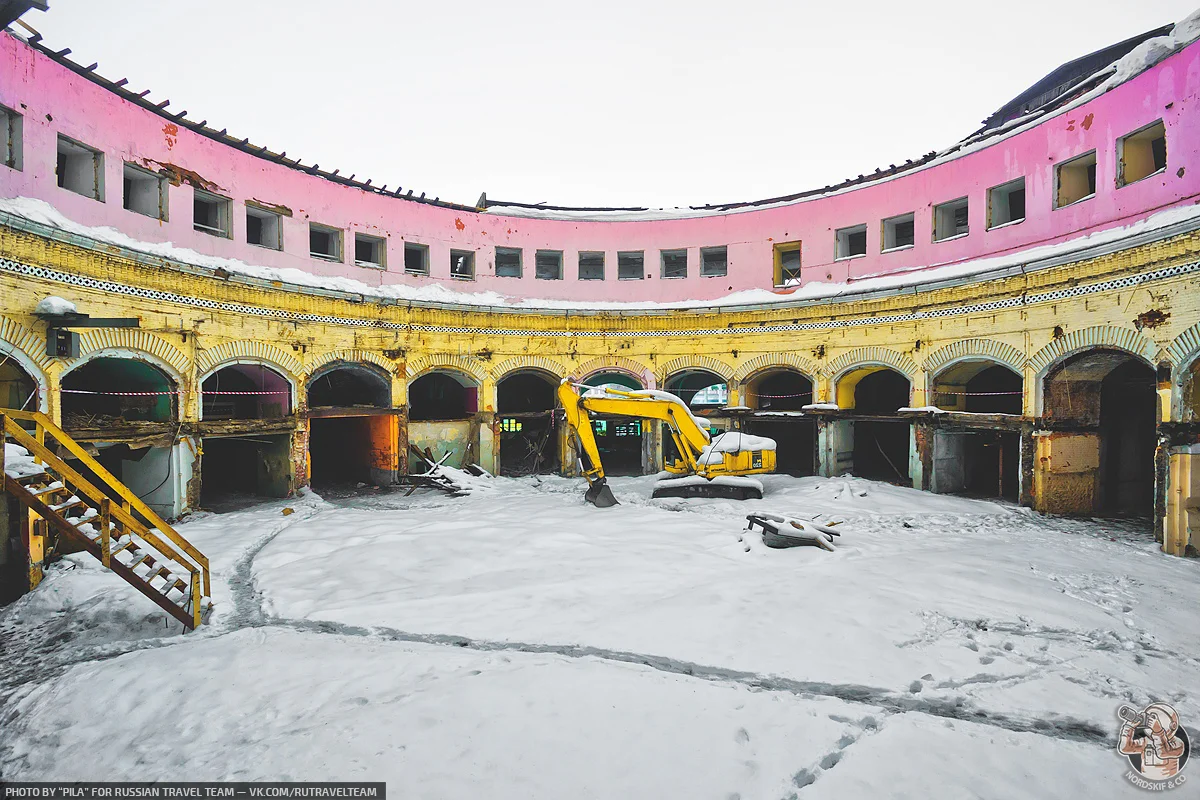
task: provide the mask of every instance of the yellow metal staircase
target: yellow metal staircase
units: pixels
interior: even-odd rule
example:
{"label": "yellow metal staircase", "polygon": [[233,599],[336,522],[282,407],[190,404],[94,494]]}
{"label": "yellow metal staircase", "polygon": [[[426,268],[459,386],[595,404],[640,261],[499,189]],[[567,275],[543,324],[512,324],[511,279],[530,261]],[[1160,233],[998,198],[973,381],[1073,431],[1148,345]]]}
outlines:
{"label": "yellow metal staircase", "polygon": [[[48,418],[44,414],[0,409],[1,439],[26,449],[35,462],[31,469],[4,471],[4,489],[41,520],[34,524],[50,526],[61,541],[74,542],[190,629],[202,624],[211,605],[209,560]],[[85,478],[58,455],[79,460],[95,477],[95,483]],[[0,468],[6,466],[0,447]]]}

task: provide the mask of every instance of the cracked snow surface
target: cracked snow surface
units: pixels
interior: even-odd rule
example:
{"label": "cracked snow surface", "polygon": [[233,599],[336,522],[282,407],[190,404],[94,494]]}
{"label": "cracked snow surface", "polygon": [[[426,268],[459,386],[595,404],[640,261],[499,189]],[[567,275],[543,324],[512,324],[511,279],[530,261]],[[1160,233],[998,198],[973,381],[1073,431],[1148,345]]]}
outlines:
{"label": "cracked snow surface", "polygon": [[[69,556],[50,570],[43,586],[0,612],[0,780],[384,779],[397,797],[684,797],[713,798],[1137,796],[1114,749],[1118,704],[1170,701],[1193,730],[1200,728],[1200,630],[1187,612],[1200,564],[1161,555],[1143,523],[1046,518],[1014,506],[924,493],[862,480],[768,476],[762,501],[650,500],[651,479],[613,479],[620,506],[599,511],[581,502],[582,482],[556,478],[497,480],[466,497],[388,494],[327,502],[312,494],[223,515],[195,514],[179,530],[210,556],[216,607],[208,625],[190,635],[87,556]],[[742,527],[753,510],[843,520],[837,551],[769,549]]]}

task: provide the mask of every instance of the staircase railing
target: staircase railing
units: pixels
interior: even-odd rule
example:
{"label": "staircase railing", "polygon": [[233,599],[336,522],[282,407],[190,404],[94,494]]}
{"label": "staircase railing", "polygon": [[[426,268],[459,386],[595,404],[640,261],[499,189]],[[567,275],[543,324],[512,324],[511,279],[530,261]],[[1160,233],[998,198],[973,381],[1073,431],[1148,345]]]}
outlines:
{"label": "staircase railing", "polygon": [[[81,545],[144,594],[192,629],[203,623],[202,598],[211,597],[211,577],[208,559],[73,439],[41,413],[0,409],[4,437],[25,448],[62,487],[31,492],[20,480],[5,476],[4,488],[53,526],[60,534]],[[169,601],[166,591],[156,591],[146,576],[135,573],[132,567],[113,557],[115,551],[123,549],[137,550],[139,541],[189,572],[187,609]],[[66,493],[93,510],[93,514],[70,518],[61,513],[64,504],[48,504],[39,496],[52,491]],[[51,450],[46,440],[53,442],[83,464],[104,488],[97,487]],[[91,538],[79,529],[84,522],[96,536]],[[28,432],[20,422],[33,423],[33,433]],[[161,572],[174,574],[164,568]]]}

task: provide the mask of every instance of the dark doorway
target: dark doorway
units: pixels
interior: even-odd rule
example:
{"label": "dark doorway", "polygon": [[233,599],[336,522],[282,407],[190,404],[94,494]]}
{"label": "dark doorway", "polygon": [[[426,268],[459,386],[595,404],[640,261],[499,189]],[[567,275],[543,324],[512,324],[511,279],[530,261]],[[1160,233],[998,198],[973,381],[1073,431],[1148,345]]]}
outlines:
{"label": "dark doorway", "polygon": [[311,483],[314,488],[355,486],[359,483],[374,484],[371,467],[372,432],[371,425],[373,417],[352,417],[315,418],[310,420],[309,451],[311,475]]}
{"label": "dark doorway", "polygon": [[1099,505],[1102,512],[1125,514],[1149,514],[1153,512],[1156,438],[1156,413],[1155,374],[1153,369],[1144,363],[1130,359],[1113,369],[1101,383],[1100,422],[1101,444]]}
{"label": "dark doorway", "polygon": [[554,419],[557,382],[552,378],[536,372],[518,372],[505,377],[497,384],[497,402],[500,432],[500,469],[502,474],[513,476],[554,473],[559,469],[557,426]]}
{"label": "dark doorway", "polygon": [[38,388],[36,383],[19,364],[6,354],[0,353],[0,408],[6,408],[29,411],[35,411],[39,410]]}
{"label": "dark doorway", "polygon": [[201,461],[202,480],[200,502],[201,508],[219,512],[231,511],[250,506],[269,498],[279,498],[288,496],[293,485],[290,449],[291,438],[289,434],[234,437],[208,437],[203,440],[203,453]]}
{"label": "dark doorway", "polygon": [[754,417],[745,421],[744,428],[747,433],[770,438],[776,441],[776,471],[796,477],[816,475],[816,420],[801,418],[777,417]]}
{"label": "dark doorway", "polygon": [[860,378],[854,388],[854,412],[861,414],[892,414],[898,409],[908,405],[910,394],[910,381],[899,373],[889,369],[878,369]]}
{"label": "dark doorway", "polygon": [[[853,474],[871,479],[907,485],[911,485],[909,470],[909,457],[911,438],[911,424],[906,420],[856,420],[853,424]],[[894,370],[883,368],[868,373],[859,378],[854,387],[854,411],[856,415],[873,416],[889,416],[908,404],[910,395],[910,383],[907,378]]]}
{"label": "dark doorway", "polygon": [[963,494],[978,497],[1007,499],[1016,502],[1019,492],[1020,433],[1013,431],[952,431],[936,430],[934,434],[933,470],[933,488],[935,492]]}

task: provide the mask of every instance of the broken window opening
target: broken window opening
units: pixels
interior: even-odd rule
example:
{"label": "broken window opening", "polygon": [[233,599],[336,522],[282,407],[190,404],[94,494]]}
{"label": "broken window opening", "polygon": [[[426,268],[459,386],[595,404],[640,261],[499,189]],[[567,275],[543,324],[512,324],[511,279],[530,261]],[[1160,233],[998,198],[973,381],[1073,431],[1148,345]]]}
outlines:
{"label": "broken window opening", "polygon": [[198,231],[225,238],[230,238],[230,200],[200,189],[194,189],[194,211],[193,228]]}
{"label": "broken window opening", "polygon": [[522,257],[523,251],[519,248],[495,247],[495,273],[497,277],[521,278],[523,271]]}
{"label": "broken window opening", "polygon": [[468,419],[478,411],[478,388],[469,376],[448,372],[436,371],[422,375],[410,383],[408,391],[410,421],[435,421]]}
{"label": "broken window opening", "polygon": [[701,277],[722,277],[727,275],[728,269],[728,258],[726,246],[700,248],[701,266],[700,273]]}
{"label": "broken window opening", "polygon": [[319,259],[339,262],[343,261],[342,248],[342,230],[310,222],[310,256]]}
{"label": "broken window opening", "polygon": [[472,251],[450,250],[450,266],[451,278],[461,280],[475,280],[475,253]]}
{"label": "broken window opening", "polygon": [[685,248],[677,250],[666,250],[660,251],[662,277],[665,279],[686,278],[688,267],[687,252]]}
{"label": "broken window opening", "polygon": [[334,366],[329,366],[319,371],[309,380],[307,388],[308,408],[341,408],[364,407],[391,408],[391,389],[390,378],[377,367],[361,363],[335,362]]}
{"label": "broken window opening", "polygon": [[1055,198],[1055,208],[1061,208],[1093,197],[1096,192],[1096,151],[1094,150],[1056,165],[1055,172],[1056,193]]}
{"label": "broken window opening", "polygon": [[386,239],[356,232],[354,238],[355,265],[370,268],[386,269]]}
{"label": "broken window opening", "polygon": [[13,359],[0,356],[0,409],[5,408],[30,411],[40,411],[38,383]]}
{"label": "broken window opening", "polygon": [[280,214],[255,206],[247,204],[246,209],[246,235],[247,243],[254,245],[276,250],[282,250],[282,218]]}
{"label": "broken window opening", "polygon": [[757,410],[777,412],[782,411],[801,411],[803,406],[814,402],[812,381],[800,372],[786,369],[771,369],[758,374],[746,383],[746,395],[742,400],[743,404]]}
{"label": "broken window opening", "polygon": [[865,256],[867,251],[866,238],[866,224],[861,224],[845,228],[838,229],[835,236],[836,246],[836,253],[835,260],[845,259]]}
{"label": "broken window opening", "polygon": [[130,422],[169,422],[175,419],[177,408],[177,388],[173,380],[159,368],[137,358],[97,357],[72,370],[62,378],[62,401],[63,427],[76,430],[83,428],[103,428]]}
{"label": "broken window opening", "polygon": [[593,252],[583,251],[578,254],[578,280],[604,280],[604,270],[605,254],[602,252]]}
{"label": "broken window opening", "polygon": [[164,176],[125,162],[123,174],[123,208],[162,221],[167,221],[167,180]]}
{"label": "broken window opening", "polygon": [[104,198],[104,156],[102,152],[60,134],[58,138],[57,153],[57,185],[72,192],[103,202]]}
{"label": "broken window opening", "polygon": [[1165,128],[1161,119],[1147,126],[1123,137],[1118,140],[1118,157],[1119,161],[1117,182],[1118,188],[1144,179],[1166,169],[1167,159]]}
{"label": "broken window opening", "polygon": [[406,274],[415,275],[429,275],[429,249],[427,245],[407,241],[404,246],[404,270]]}
{"label": "broken window opening", "polygon": [[988,229],[1023,221],[1025,217],[1025,178],[1020,178],[988,189]]}
{"label": "broken window opening", "polygon": [[943,241],[967,235],[969,230],[968,198],[964,197],[934,206],[933,212],[934,226],[933,237],[934,241]]}
{"label": "broken window opening", "polygon": [[781,287],[799,285],[801,281],[801,243],[797,241],[777,244],[774,248],[774,286]]}
{"label": "broken window opening", "polygon": [[914,247],[915,241],[915,214],[911,212],[906,214],[895,216],[882,221],[882,252],[887,252]]}
{"label": "broken window opening", "polygon": [[538,250],[535,255],[535,278],[539,280],[561,280],[563,276],[563,251]]}
{"label": "broken window opening", "polygon": [[715,373],[705,370],[687,370],[670,376],[664,384],[665,390],[677,396],[687,405],[694,408],[710,407],[724,407],[728,402],[728,385],[725,379]]}
{"label": "broken window opening", "polygon": [[618,280],[641,280],[645,277],[644,272],[644,251],[630,251],[628,252],[618,252]]}
{"label": "broken window opening", "polygon": [[292,410],[290,384],[281,374],[261,364],[233,364],[215,372],[204,380],[201,386],[202,420],[240,420],[281,418],[290,414]]}
{"label": "broken window opening", "polygon": [[0,105],[0,155],[5,166],[20,171],[23,167],[23,116],[12,109]]}

